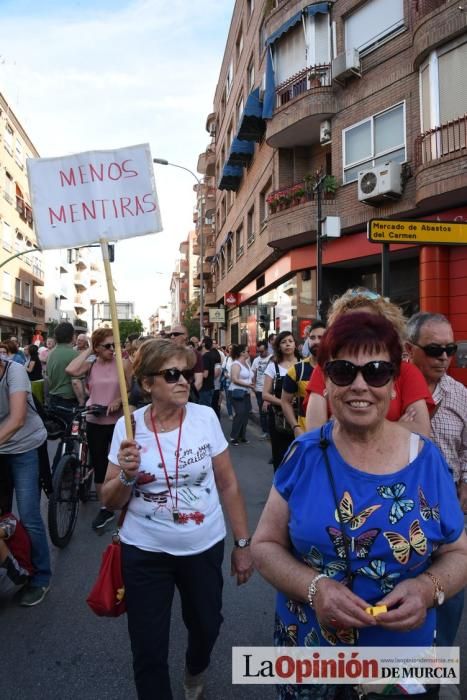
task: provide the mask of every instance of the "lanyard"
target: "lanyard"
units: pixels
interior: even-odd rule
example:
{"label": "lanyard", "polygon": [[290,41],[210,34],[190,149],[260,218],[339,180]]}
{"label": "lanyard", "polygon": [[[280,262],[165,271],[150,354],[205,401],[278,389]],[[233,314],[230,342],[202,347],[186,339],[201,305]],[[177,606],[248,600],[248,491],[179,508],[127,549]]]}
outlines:
{"label": "lanyard", "polygon": [[158,435],[154,418],[150,408],[150,417],[152,426],[157,444],[166,481],[172,504],[172,514],[174,522],[177,523],[179,520],[180,513],[178,509],[178,480],[179,464],[180,446],[182,430],[182,426],[184,410],[181,409],[176,456],[175,481],[175,502],[174,500],[166,466]]}

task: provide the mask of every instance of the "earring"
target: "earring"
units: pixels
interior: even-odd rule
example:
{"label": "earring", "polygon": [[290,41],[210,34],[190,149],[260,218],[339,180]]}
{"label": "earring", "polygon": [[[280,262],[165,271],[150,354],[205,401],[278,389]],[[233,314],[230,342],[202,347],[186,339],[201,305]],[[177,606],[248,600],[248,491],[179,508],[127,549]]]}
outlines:
{"label": "earring", "polygon": [[396,393],[394,389],[391,392],[391,400],[394,400],[396,397]]}
{"label": "earring", "polygon": [[323,397],[326,398],[328,394],[328,393],[327,389],[324,389],[323,392]]}

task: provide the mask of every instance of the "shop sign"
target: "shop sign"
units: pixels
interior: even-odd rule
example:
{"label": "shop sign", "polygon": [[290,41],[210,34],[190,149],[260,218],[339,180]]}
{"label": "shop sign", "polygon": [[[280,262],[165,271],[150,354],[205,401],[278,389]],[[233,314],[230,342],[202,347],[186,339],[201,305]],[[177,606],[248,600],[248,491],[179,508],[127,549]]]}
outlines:
{"label": "shop sign", "polygon": [[209,322],[212,323],[218,323],[222,324],[225,323],[225,309],[221,308],[211,308],[207,311],[209,311]]}
{"label": "shop sign", "polygon": [[237,293],[229,292],[231,293],[226,293],[224,296],[224,301],[225,305],[230,307],[238,305],[238,295]]}
{"label": "shop sign", "polygon": [[368,225],[368,238],[370,242],[376,243],[417,244],[440,244],[463,245],[467,244],[467,224],[451,221],[419,220],[421,221],[404,220],[371,219]]}
{"label": "shop sign", "polygon": [[302,339],[305,337],[305,332],[308,327],[313,323],[313,319],[303,319],[299,321],[299,338]]}

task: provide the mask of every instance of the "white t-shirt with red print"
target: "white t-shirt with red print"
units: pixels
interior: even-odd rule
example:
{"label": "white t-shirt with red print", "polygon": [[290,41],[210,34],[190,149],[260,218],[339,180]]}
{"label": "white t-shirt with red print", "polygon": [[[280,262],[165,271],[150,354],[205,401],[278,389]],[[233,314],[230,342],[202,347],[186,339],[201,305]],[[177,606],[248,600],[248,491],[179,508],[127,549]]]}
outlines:
{"label": "white t-shirt with red print", "polygon": [[[176,482],[176,455],[179,432],[178,427],[168,432],[158,432],[170,486],[169,490],[159,451],[154,434],[145,426],[144,415],[149,406],[136,410],[133,414],[136,426],[135,440],[141,447],[141,465],[123,525],[120,531],[121,541],[146,551],[161,552],[180,556],[197,554],[205,551],[224,538],[226,534],[225,523],[214,477],[212,458],[223,452],[228,446],[217,417],[211,408],[188,402],[182,426],[178,475],[178,486]],[[125,436],[124,419],[120,418],[116,425],[108,459],[118,465],[118,449]]]}

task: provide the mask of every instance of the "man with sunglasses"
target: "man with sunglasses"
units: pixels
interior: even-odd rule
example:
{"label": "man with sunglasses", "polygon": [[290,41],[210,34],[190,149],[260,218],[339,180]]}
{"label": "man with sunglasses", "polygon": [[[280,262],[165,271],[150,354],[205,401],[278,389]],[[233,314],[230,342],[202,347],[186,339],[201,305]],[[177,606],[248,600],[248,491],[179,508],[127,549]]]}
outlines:
{"label": "man with sunglasses", "polygon": [[203,360],[201,354],[197,349],[188,344],[188,330],[184,325],[178,324],[173,327],[171,331],[167,332],[166,337],[179,346],[191,347],[196,356],[196,363],[194,367],[195,377],[192,387],[196,390],[190,392],[190,401],[193,401],[195,397],[194,394],[198,395],[203,383]]}
{"label": "man with sunglasses", "polygon": [[[457,350],[451,325],[444,315],[425,312],[420,312],[411,317],[407,325],[407,350],[411,360],[423,373],[433,397],[435,407],[431,419],[431,437],[441,451],[452,471],[453,478],[456,484],[462,509],[467,513],[467,390],[465,386],[451,377],[446,373]],[[438,610],[437,644],[441,646],[452,646],[462,614],[464,597],[462,590]]]}

